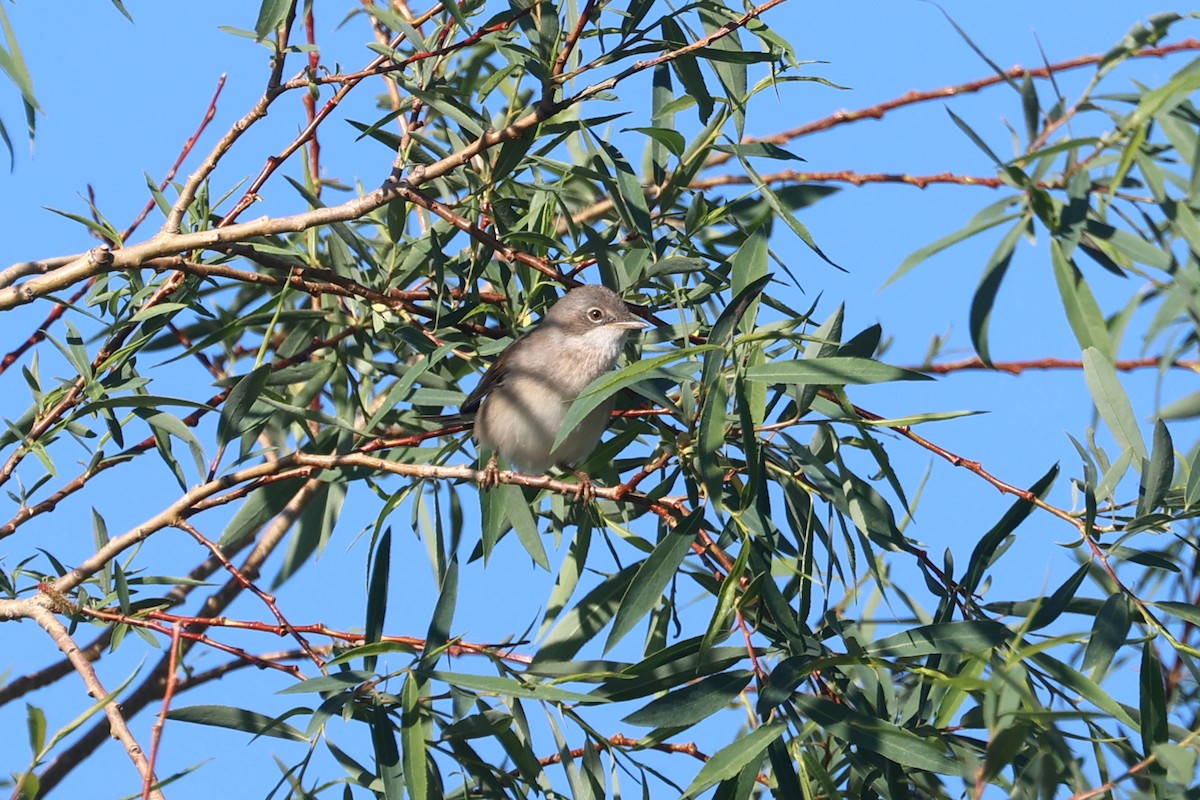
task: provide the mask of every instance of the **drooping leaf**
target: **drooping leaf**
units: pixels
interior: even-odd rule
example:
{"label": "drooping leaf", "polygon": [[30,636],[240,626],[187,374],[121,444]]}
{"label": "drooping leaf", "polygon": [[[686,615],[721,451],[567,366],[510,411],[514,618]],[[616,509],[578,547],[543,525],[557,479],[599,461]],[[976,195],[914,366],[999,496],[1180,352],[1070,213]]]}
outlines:
{"label": "drooping leaf", "polygon": [[747,735],[739,737],[716,753],[706,762],[680,798],[684,800],[694,797],[715,784],[735,775],[746,765],[761,760],[768,746],[785,732],[787,726],[780,722],[760,727]]}
{"label": "drooping leaf", "polygon": [[1023,220],[1008,231],[985,266],[971,304],[969,323],[972,342],[981,360],[988,365],[992,363],[988,333],[991,316],[997,294],[1007,272],[1017,245],[1023,233],[1024,225]]}
{"label": "drooping leaf", "polygon": [[728,705],[745,689],[754,674],[746,670],[737,670],[732,672],[713,675],[657,698],[623,719],[630,724],[649,727],[688,726],[701,722]]}
{"label": "drooping leaf", "polygon": [[618,642],[657,605],[664,590],[674,577],[680,565],[695,541],[695,537],[703,522],[703,513],[697,510],[673,527],[665,530],[659,542],[646,560],[642,562],[622,599],[604,649],[606,653]]}
{"label": "drooping leaf", "polygon": [[232,729],[256,736],[262,735],[299,742],[310,741],[303,732],[270,716],[231,706],[205,704],[174,708],[170,709],[167,715],[169,719]]}
{"label": "drooping leaf", "polygon": [[932,380],[931,376],[869,359],[835,356],[821,358],[769,363],[748,368],[745,373],[746,380],[782,384],[808,384],[831,385],[865,384],[895,381],[919,381]]}
{"label": "drooping leaf", "polygon": [[1112,362],[1096,349],[1090,347],[1084,350],[1083,362],[1086,381],[1097,410],[1108,426],[1120,446],[1133,453],[1133,465],[1140,473],[1142,461],[1149,457],[1128,396],[1122,387]]}
{"label": "drooping leaf", "polygon": [[958,764],[949,754],[949,748],[945,745],[879,718],[859,712],[824,698],[798,694],[792,701],[800,713],[829,733],[857,747],[870,751],[898,764],[941,774],[957,774]]}
{"label": "drooping leaf", "polygon": [[1119,649],[1125,644],[1133,619],[1128,598],[1122,592],[1115,592],[1106,599],[1093,624],[1081,666],[1084,671],[1090,671],[1094,680],[1102,680]]}

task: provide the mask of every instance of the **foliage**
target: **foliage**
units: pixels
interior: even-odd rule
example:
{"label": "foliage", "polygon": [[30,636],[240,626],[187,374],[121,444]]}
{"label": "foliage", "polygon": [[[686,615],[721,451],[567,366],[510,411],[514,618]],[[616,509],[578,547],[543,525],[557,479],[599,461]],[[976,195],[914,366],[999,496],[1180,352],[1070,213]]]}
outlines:
{"label": "foliage", "polygon": [[[1200,496],[1200,452],[1178,421],[1200,414],[1200,393],[1171,399],[1146,436],[1138,420],[1151,411],[1124,391],[1121,370],[1195,368],[1200,280],[1198,61],[1189,61],[1160,85],[1104,96],[1103,82],[1131,59],[1197,49],[1168,39],[1179,15],[1155,17],[1098,59],[996,74],[967,89],[1011,89],[1023,115],[1016,154],[1003,158],[952,108],[952,122],[978,146],[1003,196],[899,266],[897,279],[934,254],[989,231],[1000,234],[968,313],[978,360],[904,367],[883,361],[883,330],[845,331],[843,307],[796,299],[799,280],[777,243],[798,239],[825,269],[837,269],[800,219],[840,181],[925,184],[936,178],[766,171],[775,162],[796,166],[788,140],[928,99],[918,95],[761,141],[744,136],[761,96],[793,83],[828,92],[771,22],[776,0],[748,9],[706,0],[677,9],[664,3],[446,3],[416,17],[403,4],[350,6],[348,23],[375,31],[374,56],[327,52],[303,36],[308,5],[264,0],[253,31],[231,31],[271,50],[270,78],[261,102],[226,132],[188,179],[150,187],[162,228],[148,237],[110,222],[97,210],[72,217],[104,243],[87,252],[15,264],[0,273],[0,310],[42,308],[48,322],[2,361],[6,393],[26,404],[0,435],[0,480],[9,496],[0,621],[33,620],[68,660],[0,686],[0,704],[26,698],[31,756],[7,749],[15,796],[47,795],[110,734],[121,739],[150,796],[158,742],[187,738],[190,723],[219,727],[229,739],[274,738],[288,796],[616,796],[633,790],[691,797],[983,797],[989,785],[1012,797],[1195,796],[1198,580],[1193,513]],[[577,418],[614,393],[620,400],[608,440],[583,467],[603,486],[594,505],[574,505],[570,479],[502,473],[499,487],[481,495],[464,426],[449,418],[487,363],[569,285],[605,282],[655,324],[570,412]],[[1059,466],[1029,486],[1013,486],[924,432],[968,412],[927,411],[889,420],[853,401],[859,385],[919,381],[956,369],[1077,368],[1093,396],[1100,432],[1080,422],[1070,480],[1080,507],[1058,504]],[[1077,363],[993,364],[989,325],[1015,251],[1038,238],[1081,353]],[[963,520],[976,543],[965,565],[937,561],[905,533],[921,480],[893,466],[897,449],[916,449],[970,470],[979,492],[1005,491],[1012,505],[997,521]],[[266,558],[277,555],[271,591],[303,582],[306,591],[330,593],[318,555],[361,532],[369,556],[361,590],[362,628],[349,632],[299,618],[262,587]],[[474,642],[455,625],[465,588],[518,553],[552,577],[532,625],[498,606],[506,641]],[[995,597],[988,591],[1018,531],[1034,520],[1073,532],[1071,576],[1039,597]],[[377,166],[377,189],[348,194],[315,144],[346,96],[384,88],[377,117],[352,121]],[[244,187],[216,169],[271,108],[301,97],[309,124]],[[100,485],[118,474],[128,487],[167,476],[171,492],[132,492],[140,523],[110,532]],[[93,696],[54,734],[38,699],[78,676]],[[83,555],[49,535],[77,495],[92,505],[92,543]],[[1146,285],[1108,314],[1092,289],[1094,267]],[[418,599],[400,548],[415,541],[426,555],[437,593]],[[1094,81],[1073,101],[1043,79],[1069,67],[1094,69]],[[99,676],[119,648],[148,656],[133,676]],[[1135,312],[1149,313],[1138,362],[1119,358]],[[267,185],[289,212],[242,219]],[[236,672],[262,668],[276,696],[264,700]],[[1137,665],[1131,703],[1121,700],[1119,665]],[[222,677],[224,703],[187,701]],[[376,517],[357,531],[341,519],[351,505]],[[285,157],[302,153],[300,176],[276,177]],[[123,722],[160,714],[148,738]]]}

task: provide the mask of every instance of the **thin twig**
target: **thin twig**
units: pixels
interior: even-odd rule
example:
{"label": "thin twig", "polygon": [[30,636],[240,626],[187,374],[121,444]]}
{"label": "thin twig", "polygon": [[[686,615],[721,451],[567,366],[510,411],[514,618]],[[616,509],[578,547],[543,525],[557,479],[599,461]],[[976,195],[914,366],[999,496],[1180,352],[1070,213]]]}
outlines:
{"label": "thin twig", "polygon": [[164,728],[171,702],[178,686],[178,656],[181,627],[178,623],[172,626],[171,633],[169,656],[169,665],[160,712],[152,728],[151,749],[149,760],[149,769],[150,775],[143,780],[142,800],[149,800],[150,794],[155,783],[152,779]]}
{"label": "thin twig", "polygon": [[[108,698],[104,705],[104,712],[112,735],[122,743],[127,754],[143,780],[154,780],[150,765],[143,751],[127,725],[121,711],[121,704],[105,690],[88,659],[84,658],[65,628],[51,611],[34,601],[23,601],[26,606],[26,616],[32,619],[47,632],[59,648],[67,657],[83,681],[90,696],[98,700]],[[165,800],[159,790],[153,789],[148,796],[154,800]]]}

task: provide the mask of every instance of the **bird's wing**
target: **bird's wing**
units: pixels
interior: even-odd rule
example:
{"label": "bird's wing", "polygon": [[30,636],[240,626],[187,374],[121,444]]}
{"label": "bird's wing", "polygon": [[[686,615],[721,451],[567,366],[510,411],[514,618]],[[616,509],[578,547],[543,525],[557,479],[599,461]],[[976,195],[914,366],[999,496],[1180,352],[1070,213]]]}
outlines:
{"label": "bird's wing", "polygon": [[504,349],[484,374],[477,385],[468,396],[460,408],[460,413],[471,414],[477,412],[480,405],[485,396],[503,383],[509,372],[509,365],[512,353],[523,344],[525,337],[521,337]]}

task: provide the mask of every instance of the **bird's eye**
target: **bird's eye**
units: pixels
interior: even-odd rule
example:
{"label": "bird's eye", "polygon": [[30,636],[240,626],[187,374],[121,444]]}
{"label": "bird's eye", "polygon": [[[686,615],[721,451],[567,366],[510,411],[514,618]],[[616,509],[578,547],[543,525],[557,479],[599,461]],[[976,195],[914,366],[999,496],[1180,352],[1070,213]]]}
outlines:
{"label": "bird's eye", "polygon": [[594,323],[598,323],[602,321],[604,315],[602,310],[597,307],[593,307],[587,310],[587,318]]}

